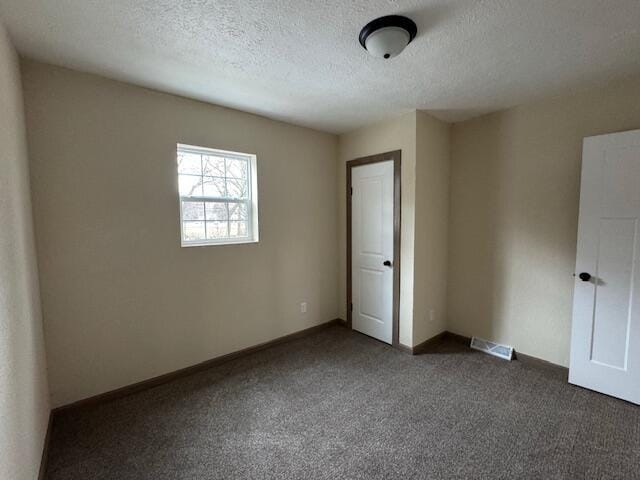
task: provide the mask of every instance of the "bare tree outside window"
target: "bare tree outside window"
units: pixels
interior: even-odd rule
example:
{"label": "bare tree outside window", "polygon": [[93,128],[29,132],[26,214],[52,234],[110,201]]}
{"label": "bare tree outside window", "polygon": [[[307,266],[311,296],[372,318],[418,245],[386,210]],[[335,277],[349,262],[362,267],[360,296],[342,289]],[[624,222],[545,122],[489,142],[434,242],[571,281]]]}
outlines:
{"label": "bare tree outside window", "polygon": [[178,145],[177,158],[183,246],[250,241],[255,241],[252,237],[253,221],[255,200],[252,194],[252,179],[255,156],[219,151],[197,147]]}

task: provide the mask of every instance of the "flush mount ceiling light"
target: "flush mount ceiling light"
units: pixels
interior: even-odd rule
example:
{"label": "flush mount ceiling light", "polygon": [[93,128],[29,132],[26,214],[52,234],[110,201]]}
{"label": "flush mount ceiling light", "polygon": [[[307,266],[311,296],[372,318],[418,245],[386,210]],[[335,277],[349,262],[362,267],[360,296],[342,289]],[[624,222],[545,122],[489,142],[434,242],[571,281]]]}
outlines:
{"label": "flush mount ceiling light", "polygon": [[403,16],[391,15],[378,18],[368,23],[361,31],[359,37],[359,41],[363,48],[376,57],[387,59],[392,58],[401,53],[408,44],[415,38],[417,31],[416,24],[410,19]]}

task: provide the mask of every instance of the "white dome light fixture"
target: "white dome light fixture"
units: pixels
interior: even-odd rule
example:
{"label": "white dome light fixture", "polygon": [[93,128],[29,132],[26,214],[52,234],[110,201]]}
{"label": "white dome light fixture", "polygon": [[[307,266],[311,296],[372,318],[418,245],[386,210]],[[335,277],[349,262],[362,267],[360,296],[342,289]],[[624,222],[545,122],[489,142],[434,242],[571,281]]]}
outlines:
{"label": "white dome light fixture", "polygon": [[375,19],[367,24],[361,31],[359,37],[360,44],[371,54],[376,57],[387,59],[393,58],[402,52],[407,45],[414,39],[417,33],[417,25],[410,19],[404,16],[390,15]]}

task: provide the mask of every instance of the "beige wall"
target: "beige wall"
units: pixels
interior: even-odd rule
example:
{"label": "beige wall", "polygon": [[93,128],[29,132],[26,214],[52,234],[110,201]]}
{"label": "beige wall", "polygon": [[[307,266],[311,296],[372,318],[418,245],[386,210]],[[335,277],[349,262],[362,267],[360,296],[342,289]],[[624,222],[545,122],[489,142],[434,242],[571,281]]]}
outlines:
{"label": "beige wall", "polygon": [[[41,268],[42,298],[53,404],[57,406],[162,374],[336,318],[336,236],[336,137],[241,112],[205,104],[43,64],[27,61],[23,65],[38,251]],[[257,154],[260,207],[260,242],[256,244],[181,248],[175,154],[176,142]],[[308,301],[308,312],[301,315],[299,302]]]}
{"label": "beige wall", "polygon": [[517,350],[565,366],[568,362],[578,211],[582,139],[586,136],[640,128],[640,78],[632,78],[603,89],[545,101],[478,118],[453,126],[448,313],[449,329],[461,334],[479,336],[513,345]]}
{"label": "beige wall", "polygon": [[[357,158],[395,150],[402,150],[401,169],[401,254],[400,315],[400,343],[407,346],[414,346],[444,330],[446,315],[446,265],[447,251],[446,240],[448,207],[449,157],[450,129],[448,125],[433,118],[423,112],[412,111],[399,117],[341,135],[339,139],[338,172],[338,217],[340,272],[338,284],[339,309],[341,318],[346,318],[346,173],[345,162]],[[429,319],[429,309],[435,309],[434,322]]]}
{"label": "beige wall", "polygon": [[446,302],[449,205],[450,157],[451,126],[432,117],[424,112],[418,111],[416,115],[416,150],[415,225],[413,345],[417,345],[446,330],[447,310]]}
{"label": "beige wall", "polygon": [[15,480],[35,480],[38,474],[49,413],[49,402],[35,251],[29,185],[29,177],[21,86],[18,60],[4,29],[0,23],[0,478]]}

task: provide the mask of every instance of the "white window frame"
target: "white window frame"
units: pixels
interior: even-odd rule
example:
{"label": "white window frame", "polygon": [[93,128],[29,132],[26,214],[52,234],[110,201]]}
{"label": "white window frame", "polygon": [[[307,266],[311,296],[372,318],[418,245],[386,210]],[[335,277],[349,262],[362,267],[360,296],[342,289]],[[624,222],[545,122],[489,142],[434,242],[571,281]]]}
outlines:
{"label": "white window frame", "polygon": [[[248,161],[247,181],[249,189],[248,198],[243,200],[208,196],[182,196],[178,187],[178,198],[180,213],[180,238],[182,247],[191,247],[255,243],[259,242],[258,200],[257,177],[257,158],[255,154],[236,152],[178,143],[176,147],[176,179],[179,180],[180,176],[177,167],[177,155],[179,151],[183,151],[203,155],[210,155],[227,158],[235,158]],[[229,237],[217,239],[202,239],[190,241],[184,239],[183,201],[193,201],[227,203],[247,203],[248,226],[247,237]]]}

